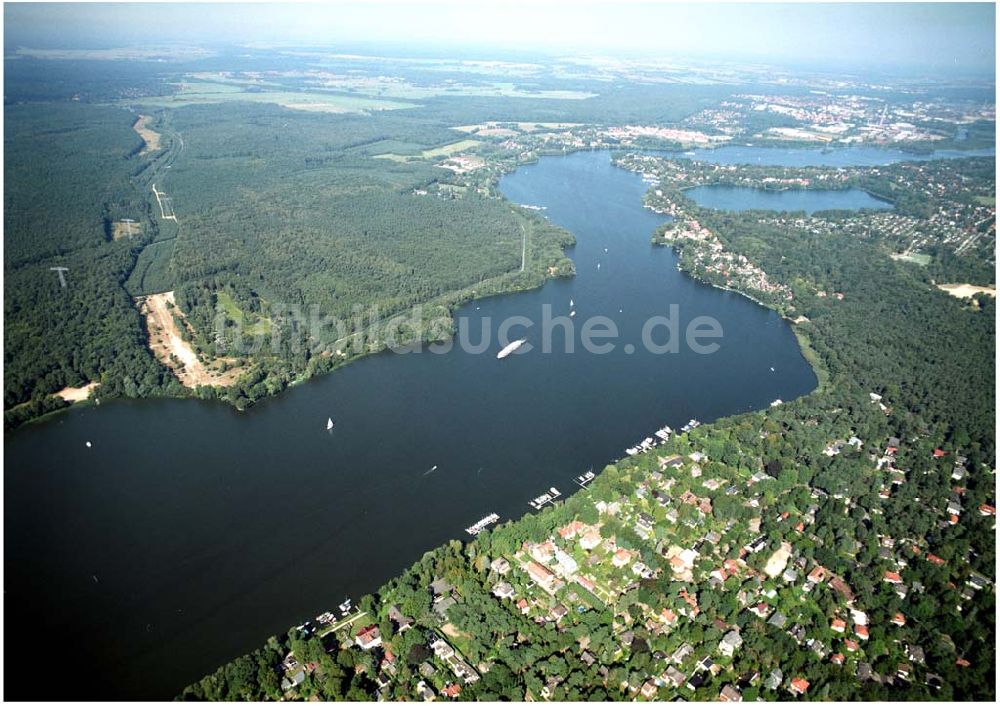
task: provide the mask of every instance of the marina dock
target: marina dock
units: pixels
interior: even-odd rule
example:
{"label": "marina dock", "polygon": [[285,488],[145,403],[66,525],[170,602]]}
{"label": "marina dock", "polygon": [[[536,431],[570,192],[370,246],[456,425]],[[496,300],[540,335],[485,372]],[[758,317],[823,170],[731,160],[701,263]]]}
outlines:
{"label": "marina dock", "polygon": [[467,527],[465,531],[472,536],[476,536],[487,527],[495,523],[499,520],[499,515],[496,513],[491,513],[469,527]]}
{"label": "marina dock", "polygon": [[536,510],[540,510],[545,504],[554,502],[555,499],[561,496],[561,492],[554,487],[550,487],[549,491],[529,501],[529,505]]}

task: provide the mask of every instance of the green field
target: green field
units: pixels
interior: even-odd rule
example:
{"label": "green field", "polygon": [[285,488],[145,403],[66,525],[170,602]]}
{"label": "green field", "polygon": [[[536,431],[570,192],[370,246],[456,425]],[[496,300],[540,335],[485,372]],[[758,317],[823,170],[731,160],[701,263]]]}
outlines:
{"label": "green field", "polygon": [[393,153],[389,153],[374,155],[378,159],[385,159],[397,162],[404,163],[412,160],[423,159],[432,159],[440,157],[449,156],[471,149],[480,145],[480,141],[470,139],[466,139],[438,147],[421,151],[419,157],[415,155],[405,155]]}
{"label": "green field", "polygon": [[[138,103],[143,106],[155,108],[176,108],[232,102],[244,102],[274,104],[293,109],[316,112],[339,113],[363,113],[375,111],[415,108],[417,104],[348,95],[338,95],[316,92],[272,91],[252,91],[239,85],[210,82],[181,83],[179,92],[173,95],[142,98]],[[130,99],[130,105],[138,102]]]}

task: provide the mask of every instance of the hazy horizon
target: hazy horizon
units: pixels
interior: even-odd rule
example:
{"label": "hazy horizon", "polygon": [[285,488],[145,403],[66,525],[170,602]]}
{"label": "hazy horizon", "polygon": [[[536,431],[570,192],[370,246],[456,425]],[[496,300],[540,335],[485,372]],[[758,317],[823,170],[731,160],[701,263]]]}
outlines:
{"label": "hazy horizon", "polygon": [[409,47],[426,51],[579,53],[810,65],[832,69],[908,70],[961,75],[993,75],[995,71],[995,6],[991,3],[789,4],[670,4],[581,2],[455,4],[451,2],[349,2],[332,4],[184,4],[140,3],[106,4],[9,3],[4,6],[5,42],[8,54],[18,48],[110,48],[145,43],[232,44],[284,44]]}

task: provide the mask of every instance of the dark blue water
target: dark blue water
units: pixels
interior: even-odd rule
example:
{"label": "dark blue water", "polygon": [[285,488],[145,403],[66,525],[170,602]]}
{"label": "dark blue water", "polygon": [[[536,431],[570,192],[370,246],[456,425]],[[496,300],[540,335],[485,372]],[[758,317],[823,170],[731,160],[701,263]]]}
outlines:
{"label": "dark blue water", "polygon": [[672,155],[713,163],[730,165],[737,164],[795,167],[820,166],[832,167],[867,166],[882,166],[903,161],[925,161],[929,160],[979,156],[995,156],[995,148],[987,148],[972,150],[938,150],[929,154],[917,155],[894,149],[885,149],[869,146],[857,146],[833,148],[786,148],[745,145],[729,145],[713,149],[702,148]]}
{"label": "dark blue water", "polygon": [[[495,338],[485,354],[380,354],[293,389],[242,414],[224,405],[187,400],[113,402],[73,411],[5,437],[5,599],[8,670],[27,673],[17,655],[50,655],[54,645],[72,652],[43,690],[47,698],[172,697],[186,684],[303,620],[334,607],[346,596],[373,590],[433,547],[451,538],[466,538],[464,528],[493,510],[508,520],[529,511],[527,501],[553,485],[569,493],[574,475],[601,467],[662,424],[678,427],[694,416],[705,421],[808,393],[816,382],[784,320],[742,297],[700,284],[679,273],[671,250],[650,246],[649,238],[661,218],[640,206],[645,186],[637,175],[612,167],[605,152],[546,158],[503,179],[502,190],[513,202],[546,205],[549,218],[576,234],[576,278],[549,282],[540,290],[473,303],[458,311],[477,333],[485,316],[494,328],[506,317],[522,314],[538,322],[525,335],[538,346],[543,305],[564,316],[574,299],[577,326],[598,313],[616,320],[622,336],[609,355],[532,351],[497,361]],[[715,317],[725,333],[715,354],[626,352],[649,316],[667,313],[675,303],[682,327],[698,316]],[[7,697],[39,696],[36,679],[8,679]],[[333,433],[325,431],[327,416],[338,420]]]}
{"label": "dark blue water", "polygon": [[793,189],[782,191],[772,191],[752,188],[721,185],[692,187],[683,193],[703,207],[726,211],[761,210],[786,211],[804,211],[808,213],[825,210],[838,209],[856,210],[863,209],[891,209],[893,204],[874,197],[861,189],[829,190],[811,190]]}

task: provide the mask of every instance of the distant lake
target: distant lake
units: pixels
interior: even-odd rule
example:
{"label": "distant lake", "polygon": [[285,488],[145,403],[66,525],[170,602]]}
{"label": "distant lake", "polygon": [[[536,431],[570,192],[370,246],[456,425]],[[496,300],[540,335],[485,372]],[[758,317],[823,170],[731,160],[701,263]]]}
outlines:
{"label": "distant lake", "polygon": [[[742,296],[705,285],[681,273],[672,250],[649,242],[662,217],[641,206],[646,186],[639,175],[612,166],[607,152],[583,152],[564,157],[546,157],[503,178],[500,189],[512,202],[542,206],[547,217],[575,234],[576,277],[552,281],[533,291],[472,302],[455,313],[468,321],[474,343],[484,322],[493,340],[484,354],[377,354],[296,387],[241,414],[224,404],[190,400],[111,401],[71,411],[5,436],[5,595],[8,675],[8,699],[172,698],[187,684],[303,621],[377,587],[448,539],[468,539],[463,529],[493,511],[510,520],[530,511],[527,501],[554,485],[567,495],[577,489],[572,479],[591,468],[598,471],[656,429],[765,408],[775,399],[791,400],[813,390],[817,382],[786,320]],[[608,355],[564,352],[564,335],[556,331],[551,355],[536,349],[497,360],[497,326],[509,316],[526,316],[539,323],[545,306],[561,318],[576,310],[576,325],[597,314],[613,320],[621,332],[617,347]],[[666,314],[671,304],[678,307],[681,327],[700,315],[716,318],[724,332],[718,352],[702,356],[681,345],[680,352],[657,355],[640,346],[629,353],[648,317]],[[58,664],[59,677],[40,685],[24,659],[46,658],[54,647],[71,653]],[[538,323],[520,334],[539,346]]]}
{"label": "distant lake", "polygon": [[980,156],[995,156],[995,148],[988,148],[972,150],[938,150],[928,154],[917,155],[896,149],[886,149],[870,146],[859,146],[828,148],[788,148],[747,145],[727,145],[713,149],[701,148],[690,151],[669,153],[673,156],[726,165],[742,164],[791,167],[824,166],[829,167],[868,166],[882,166],[903,161],[919,161]]}
{"label": "distant lake", "polygon": [[724,211],[767,210],[792,212],[797,211],[813,212],[834,209],[858,210],[863,209],[890,209],[894,206],[889,202],[874,197],[861,189],[829,190],[816,190],[794,189],[779,191],[721,185],[692,187],[683,193],[703,207]]}

